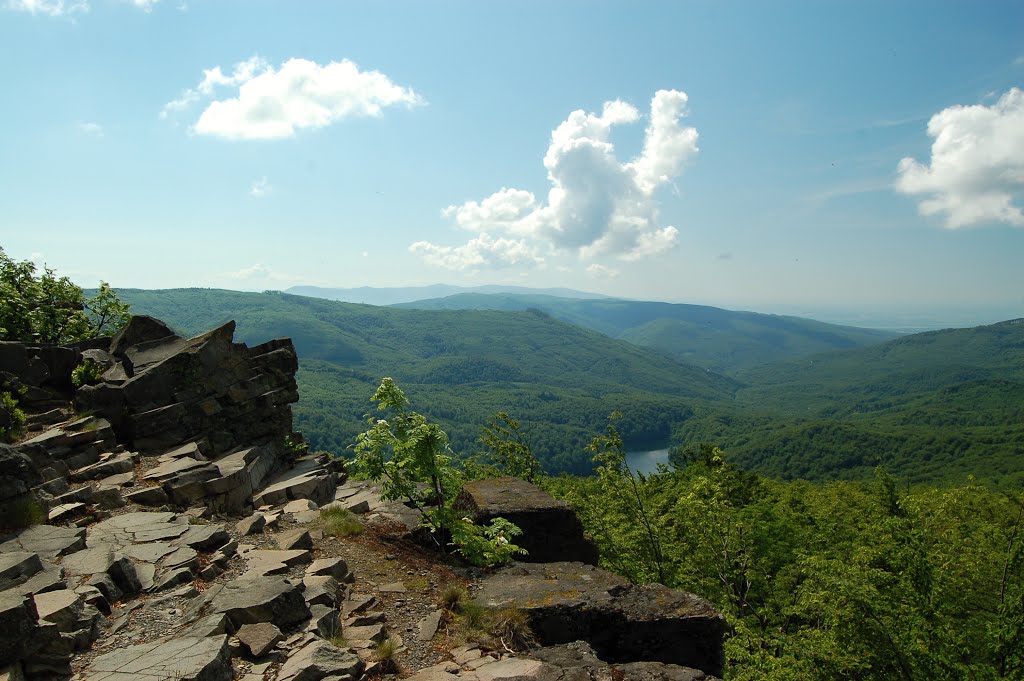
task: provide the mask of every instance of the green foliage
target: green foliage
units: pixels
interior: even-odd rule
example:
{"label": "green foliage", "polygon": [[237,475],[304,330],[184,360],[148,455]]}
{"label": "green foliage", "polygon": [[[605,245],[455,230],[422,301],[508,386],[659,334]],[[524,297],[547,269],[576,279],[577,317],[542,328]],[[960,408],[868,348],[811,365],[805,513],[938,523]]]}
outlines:
{"label": "green foliage", "polygon": [[[1021,678],[1024,581],[1021,498],[972,484],[953,488],[907,488],[881,470],[871,482],[848,481],[818,484],[770,480],[736,468],[715,447],[707,446],[673,453],[673,467],[642,479],[647,510],[657,523],[665,557],[667,583],[708,597],[727,616],[727,679],[982,679]],[[610,514],[580,513],[586,528],[599,543],[604,563],[628,576],[646,570],[639,552],[626,553],[626,567],[619,569],[617,551],[635,541],[636,523]],[[564,477],[544,482],[552,491],[576,505],[597,493],[597,481]]]}
{"label": "green foliage", "polygon": [[90,359],[86,359],[73,369],[71,376],[72,384],[77,387],[85,385],[94,385],[100,382],[104,371],[102,367],[97,363]]}
{"label": "green foliage", "polygon": [[451,544],[457,552],[473,565],[484,567],[496,566],[509,562],[517,555],[526,554],[526,550],[512,543],[511,539],[523,533],[519,527],[503,518],[494,518],[488,526],[480,526],[465,517],[451,523],[449,527],[452,539]]}
{"label": "green foliage", "polygon": [[292,435],[286,435],[284,439],[283,445],[286,451],[294,455],[300,456],[306,453],[309,449],[309,443],[301,439],[301,437],[296,437]]}
{"label": "green foliage", "polygon": [[29,261],[18,262],[12,259],[0,247],[0,340],[10,340],[53,343],[72,343],[101,335],[119,327],[128,320],[128,308],[105,282],[101,282],[97,295],[86,300],[83,290],[66,277],[58,277],[53,269],[46,267],[38,275],[36,265]]}
{"label": "green foliage", "polygon": [[474,458],[473,463],[482,467],[488,476],[498,476],[503,475],[515,477],[531,482],[539,475],[543,474],[543,469],[533,453],[520,426],[520,422],[514,419],[506,411],[501,411],[496,414],[483,426],[479,442],[488,451]]}
{"label": "green foliage", "polygon": [[17,400],[10,391],[0,391],[0,442],[11,442],[24,432],[27,418],[25,413],[18,405]]}
{"label": "green foliage", "polygon": [[476,527],[469,518],[464,518],[451,506],[461,485],[461,477],[453,462],[453,457],[446,433],[419,413],[409,410],[409,401],[393,379],[385,377],[371,399],[388,419],[367,417],[369,429],[357,436],[355,465],[358,472],[381,485],[381,498],[387,500],[404,500],[418,511],[439,547],[444,548],[450,541],[459,553],[472,562],[482,565],[497,565],[523,550],[508,541],[519,533],[519,528],[503,519],[497,518],[487,527]]}
{"label": "green foliage", "polygon": [[614,411],[609,417],[605,435],[595,437],[589,447],[596,465],[597,478],[568,496],[593,534],[599,536],[603,546],[602,559],[609,567],[630,579],[633,583],[667,582],[667,566],[662,546],[662,528],[658,518],[651,512],[647,478],[635,473],[628,467],[623,441],[615,425],[621,415]]}

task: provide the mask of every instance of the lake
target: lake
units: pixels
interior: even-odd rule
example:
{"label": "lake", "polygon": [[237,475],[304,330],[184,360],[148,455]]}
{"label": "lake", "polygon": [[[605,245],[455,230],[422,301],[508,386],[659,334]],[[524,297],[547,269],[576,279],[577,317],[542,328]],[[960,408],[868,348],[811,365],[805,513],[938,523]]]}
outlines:
{"label": "lake", "polygon": [[636,473],[638,472],[646,475],[655,473],[659,463],[668,464],[668,448],[664,449],[636,452],[627,452],[626,457],[627,464]]}

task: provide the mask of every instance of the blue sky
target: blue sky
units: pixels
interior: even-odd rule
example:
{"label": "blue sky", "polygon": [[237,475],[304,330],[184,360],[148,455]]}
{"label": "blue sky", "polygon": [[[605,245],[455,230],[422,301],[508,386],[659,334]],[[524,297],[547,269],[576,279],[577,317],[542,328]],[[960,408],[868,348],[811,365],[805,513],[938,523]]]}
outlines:
{"label": "blue sky", "polygon": [[934,315],[958,323],[1024,315],[1024,93],[1024,5],[1018,2],[451,2],[297,3],[136,0],[0,0],[0,49],[5,97],[0,112],[0,244],[12,257],[36,259],[90,287],[101,278],[118,287],[212,286],[256,290],[303,284],[334,286],[503,283],[567,287],[633,297],[805,314],[854,321]]}

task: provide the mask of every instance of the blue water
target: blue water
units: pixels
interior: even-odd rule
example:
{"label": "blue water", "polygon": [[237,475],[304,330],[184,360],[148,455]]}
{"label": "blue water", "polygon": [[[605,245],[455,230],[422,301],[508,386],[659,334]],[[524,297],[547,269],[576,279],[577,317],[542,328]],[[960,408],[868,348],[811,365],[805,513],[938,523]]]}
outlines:
{"label": "blue water", "polygon": [[627,452],[626,459],[627,463],[632,470],[646,475],[656,472],[657,464],[661,463],[668,464],[668,448],[656,450],[639,452]]}

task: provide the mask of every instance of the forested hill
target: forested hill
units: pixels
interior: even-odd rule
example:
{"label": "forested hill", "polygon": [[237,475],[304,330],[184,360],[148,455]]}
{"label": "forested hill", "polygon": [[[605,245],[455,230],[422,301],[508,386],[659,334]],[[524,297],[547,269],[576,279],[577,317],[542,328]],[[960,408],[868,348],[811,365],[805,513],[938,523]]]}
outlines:
{"label": "forested hill", "polygon": [[230,319],[237,320],[237,338],[254,343],[278,336],[292,336],[301,360],[299,379],[301,400],[296,410],[297,424],[316,447],[341,452],[365,426],[362,416],[370,409],[369,398],[382,376],[392,376],[406,391],[417,410],[438,421],[449,433],[458,452],[472,453],[481,423],[501,409],[524,421],[534,447],[551,471],[590,471],[590,460],[584,444],[603,429],[608,412],[619,408],[624,414],[622,429],[630,444],[639,448],[666,446],[672,428],[687,419],[696,404],[731,399],[739,383],[698,367],[674,361],[655,352],[559,321],[541,312],[453,311],[421,311],[359,305],[277,293],[249,293],[204,289],[149,290],[120,290],[135,312],[156,316],[184,333],[196,333]]}
{"label": "forested hill", "polygon": [[460,294],[539,294],[569,298],[592,299],[607,298],[603,295],[564,288],[537,289],[519,286],[499,285],[487,285],[468,287],[443,284],[424,286],[396,287],[372,287],[338,288],[303,285],[289,287],[284,292],[290,294],[338,301],[376,305],[391,305]]}
{"label": "forested hill", "polygon": [[760,364],[828,351],[876,344],[898,337],[897,332],[836,325],[795,317],[733,311],[708,306],[614,299],[581,299],[538,294],[478,293],[464,293],[396,305],[408,309],[469,309],[512,310],[539,309],[557,318],[644,347],[655,349],[673,358],[729,375]]}
{"label": "forested hill", "polygon": [[928,332],[907,336],[873,347],[846,350],[757,367],[738,374],[747,385],[737,393],[735,405],[724,409],[714,407],[683,425],[677,438],[719,442],[741,464],[770,474],[790,478],[864,478],[880,463],[907,480],[965,480],[968,475],[1008,485],[1024,483],[1024,320],[1014,320],[986,326]]}

